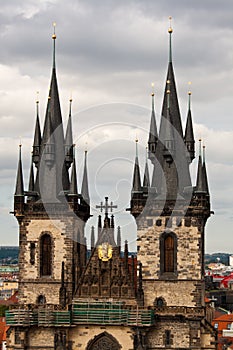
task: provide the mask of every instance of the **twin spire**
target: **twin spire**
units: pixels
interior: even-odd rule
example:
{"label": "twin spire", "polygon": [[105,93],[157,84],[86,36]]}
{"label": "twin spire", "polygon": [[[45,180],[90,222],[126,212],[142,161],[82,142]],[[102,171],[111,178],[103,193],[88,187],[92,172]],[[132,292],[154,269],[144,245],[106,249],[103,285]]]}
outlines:
{"label": "twin spire", "polygon": [[[195,157],[195,144],[191,108],[191,90],[188,91],[188,110],[184,134],[183,132],[176,87],[175,77],[172,59],[172,35],[173,31],[171,23],[171,17],[169,17],[170,25],[168,30],[169,36],[169,52],[168,67],[162,107],[161,120],[158,132],[155,118],[154,85],[152,85],[152,103],[150,125],[148,143],[148,157],[151,161],[154,167],[151,185],[149,192],[152,196],[161,198],[172,199],[178,198],[182,199],[186,198],[192,187],[189,166]],[[131,208],[134,203],[136,207],[141,206],[145,196],[144,190],[146,186],[141,187],[139,161],[136,149],[135,163],[133,175]],[[194,191],[197,191],[200,187],[204,192],[209,194],[208,189],[208,183],[204,155],[199,161],[199,167],[200,171],[197,175],[197,185]],[[149,171],[146,163],[145,174]]]}
{"label": "twin spire", "polygon": [[[77,179],[73,140],[72,121],[72,99],[70,99],[69,110],[69,115],[65,137],[64,138],[63,125],[59,97],[58,87],[56,73],[55,47],[56,35],[54,22],[54,31],[52,36],[53,42],[53,57],[52,72],[48,99],[44,125],[43,134],[41,132],[39,116],[39,99],[36,100],[36,118],[30,174],[28,192],[24,191],[23,176],[21,156],[21,144],[19,148],[19,156],[17,177],[16,184],[15,196],[28,196],[28,200],[55,202],[59,201],[60,198],[66,194],[78,195]],[[87,206],[90,201],[89,197],[87,168],[87,152],[85,152],[84,172],[82,190]],[[36,177],[34,177],[34,165],[36,168]],[[69,169],[73,163],[70,176]]]}

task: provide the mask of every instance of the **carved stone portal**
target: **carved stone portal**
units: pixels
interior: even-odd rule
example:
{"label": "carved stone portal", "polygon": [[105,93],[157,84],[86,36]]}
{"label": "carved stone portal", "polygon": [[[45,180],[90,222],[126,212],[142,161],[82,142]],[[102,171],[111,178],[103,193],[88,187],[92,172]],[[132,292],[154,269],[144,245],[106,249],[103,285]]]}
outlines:
{"label": "carved stone portal", "polygon": [[87,350],[120,350],[121,346],[119,344],[116,340],[116,339],[106,332],[104,332],[94,338],[89,344],[87,348]]}

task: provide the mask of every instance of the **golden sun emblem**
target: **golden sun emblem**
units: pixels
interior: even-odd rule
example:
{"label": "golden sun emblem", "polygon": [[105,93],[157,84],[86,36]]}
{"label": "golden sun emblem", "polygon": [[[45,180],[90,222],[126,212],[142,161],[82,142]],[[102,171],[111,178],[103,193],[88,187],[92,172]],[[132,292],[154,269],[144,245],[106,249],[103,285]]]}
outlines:
{"label": "golden sun emblem", "polygon": [[107,261],[111,259],[112,257],[112,253],[113,249],[111,245],[107,242],[103,243],[101,244],[103,245],[99,245],[98,248],[98,255],[99,259],[101,259],[103,261]]}

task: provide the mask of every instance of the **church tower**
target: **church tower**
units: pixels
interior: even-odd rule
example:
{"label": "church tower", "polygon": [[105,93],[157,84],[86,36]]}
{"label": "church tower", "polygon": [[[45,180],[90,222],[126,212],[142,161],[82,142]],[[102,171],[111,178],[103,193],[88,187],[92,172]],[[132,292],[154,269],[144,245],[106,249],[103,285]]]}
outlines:
{"label": "church tower", "polygon": [[[87,175],[86,153],[82,189],[85,193],[78,193],[75,157],[72,130],[71,100],[67,127],[65,137],[64,135],[57,80],[55,58],[55,47],[56,35],[54,31],[53,37],[53,62],[51,79],[43,132],[41,133],[39,114],[39,104],[37,100],[36,119],[29,184],[28,191],[24,188],[22,163],[21,158],[21,144],[19,150],[19,159],[15,193],[14,198],[14,214],[19,224],[19,305],[27,310],[30,304],[39,306],[50,305],[50,309],[63,308],[70,303],[76,289],[79,278],[86,263],[86,248],[84,236],[84,226],[90,215],[90,210]],[[18,340],[26,344],[25,333],[18,330],[18,336],[15,341],[16,345]],[[27,313],[22,312],[22,323],[26,323]],[[26,337],[30,339],[30,330]]]}
{"label": "church tower", "polygon": [[[131,203],[131,214],[135,217],[137,224],[137,258],[142,267],[142,281],[143,305],[154,309],[156,321],[156,327],[147,331],[147,349],[173,348],[178,349],[201,349],[214,347],[211,343],[211,336],[206,336],[209,332],[209,326],[205,319],[204,287],[204,231],[206,222],[210,215],[210,202],[205,164],[200,150],[199,156],[196,186],[192,186],[191,181],[189,167],[195,156],[195,146],[191,110],[191,94],[189,90],[189,97],[188,112],[185,133],[183,133],[178,101],[172,57],[172,29],[170,25],[169,31],[169,58],[159,132],[156,125],[154,105],[154,93],[152,93],[152,109],[148,143],[148,155],[153,165],[153,175],[151,184],[147,194],[140,184],[139,164],[137,154],[134,169]],[[204,344],[204,340],[208,339],[208,345]]]}
{"label": "church tower", "polygon": [[210,349],[214,349],[214,332],[207,320],[204,299],[204,228],[210,213],[210,200],[205,158],[200,144],[196,185],[192,187],[189,169],[195,155],[195,145],[192,121],[190,91],[186,127],[183,133],[176,88],[171,51],[172,28],[169,28],[169,62],[159,132],[156,125],[154,91],[152,95],[152,108],[148,144],[148,156],[153,165],[153,176],[150,182],[148,165],[146,161],[143,183],[141,179],[137,140],[130,209],[137,222],[137,254],[129,253],[127,239],[121,252],[121,227],[115,227],[115,217],[110,213],[116,206],[105,196],[105,202],[95,207],[105,214],[98,217],[97,238],[92,226],[90,244],[91,248],[88,252],[84,230],[85,224],[90,216],[90,201],[88,181],[87,156],[85,151],[81,194],[78,189],[72,127],[72,100],[70,100],[68,122],[64,133],[58,90],[55,55],[56,33],[53,34],[53,66],[43,132],[41,132],[38,100],[36,104],[36,120],[28,190],[24,188],[23,168],[21,156],[22,148],[20,144],[14,204],[14,213],[19,225],[19,304],[6,312],[6,321],[9,326],[7,345],[9,350],[101,350]]}

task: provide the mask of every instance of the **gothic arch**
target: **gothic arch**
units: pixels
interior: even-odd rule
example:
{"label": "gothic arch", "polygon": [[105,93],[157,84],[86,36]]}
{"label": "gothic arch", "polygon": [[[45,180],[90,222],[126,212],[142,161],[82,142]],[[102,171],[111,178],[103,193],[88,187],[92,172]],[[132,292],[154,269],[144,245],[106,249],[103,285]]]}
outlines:
{"label": "gothic arch", "polygon": [[51,235],[47,232],[45,232],[41,235],[40,240],[40,276],[51,276],[52,274],[52,240]]}
{"label": "gothic arch", "polygon": [[119,350],[122,348],[121,346],[115,338],[110,334],[106,332],[104,332],[100,334],[95,336],[88,344],[86,350]]}
{"label": "gothic arch", "polygon": [[168,231],[162,233],[160,237],[160,271],[161,275],[165,276],[166,275],[168,276],[172,274],[173,276],[177,274],[177,236],[172,232]]}

